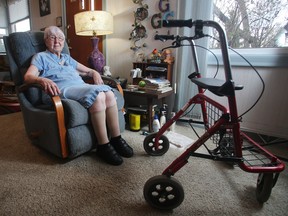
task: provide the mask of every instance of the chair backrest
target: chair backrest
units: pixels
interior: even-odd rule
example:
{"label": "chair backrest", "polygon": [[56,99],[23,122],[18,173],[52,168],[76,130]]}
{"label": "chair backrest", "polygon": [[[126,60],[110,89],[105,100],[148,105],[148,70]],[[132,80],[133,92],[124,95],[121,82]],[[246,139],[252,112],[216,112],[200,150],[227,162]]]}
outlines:
{"label": "chair backrest", "polygon": [[[16,86],[23,84],[23,77],[30,64],[32,57],[37,53],[46,50],[44,39],[44,32],[40,31],[34,32],[33,30],[28,32],[20,32],[12,33],[8,36],[3,36],[6,51],[10,67],[11,77]],[[69,51],[66,41],[64,46],[63,53],[68,53],[69,55]]]}

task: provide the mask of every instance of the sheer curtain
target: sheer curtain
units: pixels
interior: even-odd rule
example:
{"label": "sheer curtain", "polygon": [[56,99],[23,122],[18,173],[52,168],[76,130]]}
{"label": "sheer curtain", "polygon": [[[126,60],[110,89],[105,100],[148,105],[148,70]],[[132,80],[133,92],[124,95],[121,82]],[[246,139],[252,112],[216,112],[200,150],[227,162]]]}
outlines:
{"label": "sheer curtain", "polygon": [[23,1],[21,0],[0,0],[0,6],[6,6],[8,3],[8,5],[15,4],[17,2]]}
{"label": "sheer curtain", "polygon": [[[190,80],[188,79],[188,75],[195,71],[194,64],[192,61],[191,49],[187,46],[188,47],[182,47],[177,49],[176,56],[177,56],[175,64],[174,73],[175,74],[174,81],[175,79],[177,84],[176,89],[176,94],[174,110],[178,110],[186,103],[188,99],[197,94],[197,90],[196,86],[192,84]],[[203,1],[195,0],[179,0],[178,3],[177,19],[190,19],[194,20],[199,19],[204,20],[208,20],[212,19],[213,0],[201,0]],[[201,49],[197,48],[197,52],[198,56],[200,73],[205,77],[205,72],[207,67],[206,60],[207,56],[207,52]],[[194,28],[191,29],[186,27],[187,28],[179,28],[178,32],[177,34],[181,35],[190,36],[194,35]],[[196,40],[195,43],[201,46],[207,47],[208,42],[207,38],[204,39]],[[200,109],[196,107],[191,113],[192,117],[199,118],[201,117]]]}

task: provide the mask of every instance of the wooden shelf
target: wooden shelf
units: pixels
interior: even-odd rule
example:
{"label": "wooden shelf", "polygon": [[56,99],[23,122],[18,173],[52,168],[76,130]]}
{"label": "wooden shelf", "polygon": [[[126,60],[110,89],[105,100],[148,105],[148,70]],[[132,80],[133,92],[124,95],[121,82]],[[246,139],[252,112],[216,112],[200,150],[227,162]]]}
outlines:
{"label": "wooden shelf", "polygon": [[[173,64],[163,63],[144,62],[134,62],[133,64],[133,68],[140,68],[142,71],[142,77],[164,77],[172,83]],[[151,70],[145,70],[150,66],[157,67],[161,67],[166,68],[166,71],[162,72],[163,71]],[[141,79],[142,78],[134,78],[133,80],[133,84],[136,85],[138,84]]]}

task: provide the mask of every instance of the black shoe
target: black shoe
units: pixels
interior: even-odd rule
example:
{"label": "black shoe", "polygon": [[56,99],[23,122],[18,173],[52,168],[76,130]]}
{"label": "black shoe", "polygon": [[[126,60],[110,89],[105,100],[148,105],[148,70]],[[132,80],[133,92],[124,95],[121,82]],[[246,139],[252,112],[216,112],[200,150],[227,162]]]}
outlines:
{"label": "black shoe", "polygon": [[104,148],[101,145],[101,148],[98,148],[97,153],[98,156],[103,160],[108,163],[112,165],[121,165],[123,163],[123,159],[122,158],[115,150],[111,144],[106,144]]}
{"label": "black shoe", "polygon": [[119,138],[118,140],[112,143],[111,141],[111,144],[118,153],[122,156],[127,158],[132,157],[134,153],[133,154],[133,150],[127,143],[123,138]]}

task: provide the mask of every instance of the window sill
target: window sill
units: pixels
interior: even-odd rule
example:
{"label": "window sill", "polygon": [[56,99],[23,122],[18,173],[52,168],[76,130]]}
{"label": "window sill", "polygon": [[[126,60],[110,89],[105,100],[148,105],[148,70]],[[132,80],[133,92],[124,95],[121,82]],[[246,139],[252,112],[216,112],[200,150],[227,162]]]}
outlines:
{"label": "window sill", "polygon": [[[246,58],[253,66],[262,67],[288,67],[288,47],[285,47],[281,48],[270,48],[248,49],[234,49]],[[230,60],[231,67],[232,66],[249,66],[247,62],[240,56],[231,50],[229,50]],[[214,50],[210,50],[217,56],[220,65],[223,65],[222,57],[220,49],[212,49]],[[208,55],[208,65],[216,65],[216,60],[214,56],[210,53]]]}

